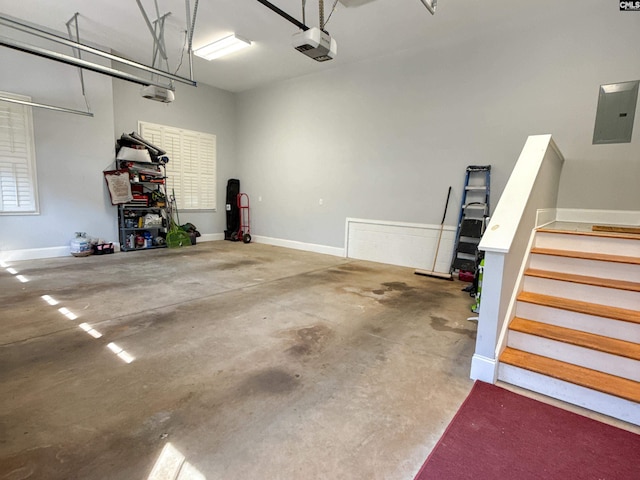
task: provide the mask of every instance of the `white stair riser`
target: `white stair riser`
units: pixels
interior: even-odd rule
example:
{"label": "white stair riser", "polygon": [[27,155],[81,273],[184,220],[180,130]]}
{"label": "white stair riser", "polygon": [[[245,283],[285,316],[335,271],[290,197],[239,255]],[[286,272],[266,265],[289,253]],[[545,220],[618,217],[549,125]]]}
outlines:
{"label": "white stair riser", "polygon": [[632,424],[640,426],[640,404],[596,391],[540,374],[506,364],[500,363],[498,370],[498,379],[505,382],[533,391],[619,419]]}
{"label": "white stair riser", "polygon": [[524,302],[518,301],[516,307],[516,316],[526,319],[533,320],[562,327],[568,328],[636,343],[640,343],[640,324],[622,321],[590,315]]}
{"label": "white stair riser", "polygon": [[570,282],[525,275],[523,286],[524,291],[592,303],[627,309],[640,311],[640,292],[637,292]]}
{"label": "white stair riser", "polygon": [[575,258],[538,254],[533,253],[530,257],[530,268],[556,272],[569,273],[579,275],[626,281],[640,282],[640,265]]}
{"label": "white stair riser", "polygon": [[636,257],[640,257],[640,240],[609,237],[592,236],[542,232],[536,232],[535,243],[536,247],[595,253],[600,253]]}
{"label": "white stair riser", "polygon": [[598,371],[640,382],[640,361],[578,346],[533,335],[511,330],[508,333],[508,346],[520,350]]}

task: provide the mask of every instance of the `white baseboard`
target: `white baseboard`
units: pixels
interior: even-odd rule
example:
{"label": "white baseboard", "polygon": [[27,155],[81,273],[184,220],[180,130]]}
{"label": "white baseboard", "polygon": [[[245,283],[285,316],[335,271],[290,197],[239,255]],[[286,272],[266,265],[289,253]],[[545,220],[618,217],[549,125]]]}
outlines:
{"label": "white baseboard", "polygon": [[[0,251],[0,261],[20,261],[70,256],[70,246],[63,246],[61,247],[50,247],[46,248]],[[341,257],[345,256],[343,248],[307,243],[290,240],[280,239],[262,236],[252,236],[252,241],[259,243],[312,252],[331,255]],[[197,242],[204,242],[224,240],[224,233],[214,233],[212,234],[203,234],[197,238]],[[120,243],[114,243],[114,249],[116,252],[120,251]]]}
{"label": "white baseboard", "polygon": [[216,233],[212,234],[201,234],[201,236],[197,238],[197,243],[202,242],[224,240],[224,233]]}
{"label": "white baseboard", "polygon": [[488,383],[495,384],[497,377],[497,364],[496,359],[489,358],[474,353],[472,360],[470,378],[474,380],[480,380]]}
{"label": "white baseboard", "polygon": [[640,211],[624,210],[593,210],[585,209],[557,208],[556,220],[561,221],[599,224],[605,224],[628,225],[636,226],[640,225]]}
{"label": "white baseboard", "polygon": [[19,261],[41,259],[60,257],[71,256],[70,250],[70,246],[61,246],[57,247],[53,247],[29,249],[25,249],[4,251],[0,251],[0,261]]}
{"label": "white baseboard", "polygon": [[[5,251],[0,251],[0,261],[19,261],[43,259],[61,257],[71,256],[70,250],[70,246],[59,246],[57,247],[53,247],[30,249],[13,250]],[[224,233],[216,233],[214,234],[202,234],[196,241],[201,242],[224,240]],[[121,252],[120,243],[114,241],[114,252]]]}
{"label": "white baseboard", "polygon": [[314,244],[290,240],[261,236],[252,236],[252,241],[259,243],[288,248],[336,256],[341,257],[345,257],[345,252],[344,248],[326,246],[324,245]]}

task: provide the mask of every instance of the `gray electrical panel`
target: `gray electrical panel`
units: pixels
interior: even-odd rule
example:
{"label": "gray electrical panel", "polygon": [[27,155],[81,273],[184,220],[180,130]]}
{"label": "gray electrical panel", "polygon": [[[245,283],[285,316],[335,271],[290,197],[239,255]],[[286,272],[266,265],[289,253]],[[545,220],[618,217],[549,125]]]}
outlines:
{"label": "gray electrical panel", "polygon": [[638,92],[640,81],[631,81],[600,86],[598,103],[593,140],[593,144],[631,143]]}

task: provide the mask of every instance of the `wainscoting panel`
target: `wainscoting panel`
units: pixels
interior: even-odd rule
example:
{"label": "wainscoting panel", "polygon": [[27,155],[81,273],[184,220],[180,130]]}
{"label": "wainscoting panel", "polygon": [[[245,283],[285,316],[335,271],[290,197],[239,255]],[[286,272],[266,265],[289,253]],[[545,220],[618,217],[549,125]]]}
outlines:
{"label": "wainscoting panel", "polygon": [[447,273],[449,269],[455,242],[455,227],[444,226],[435,268],[433,268],[434,257],[440,229],[439,225],[418,224],[364,219],[347,218],[345,246],[346,256],[350,258],[365,260],[438,272]]}

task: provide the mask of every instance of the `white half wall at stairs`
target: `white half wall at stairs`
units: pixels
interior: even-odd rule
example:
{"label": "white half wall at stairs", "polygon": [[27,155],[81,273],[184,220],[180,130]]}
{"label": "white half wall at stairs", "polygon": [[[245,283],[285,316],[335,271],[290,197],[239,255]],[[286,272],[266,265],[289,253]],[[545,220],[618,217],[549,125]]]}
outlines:
{"label": "white half wall at stairs", "polygon": [[455,240],[455,227],[449,226],[444,226],[438,252],[435,268],[433,268],[440,227],[439,225],[434,225],[351,218],[347,218],[345,232],[345,247],[346,257],[420,269],[448,274]]}
{"label": "white half wall at stairs", "polygon": [[526,255],[532,231],[538,220],[538,211],[542,209],[549,210],[544,215],[544,221],[549,221],[556,206],[559,184],[564,158],[550,135],[535,135],[528,137],[526,142],[479,245],[480,250],[485,252],[482,299],[479,314],[478,333],[475,352],[472,361],[471,378],[494,383],[497,372],[497,363],[495,351],[507,315],[511,311],[510,306],[522,263]]}
{"label": "white half wall at stairs", "polygon": [[636,210],[618,210],[614,211],[610,210],[579,209],[573,208],[556,208],[556,217],[554,220],[558,221],[575,222],[597,224],[608,224],[621,225],[640,226],[640,211]]}

